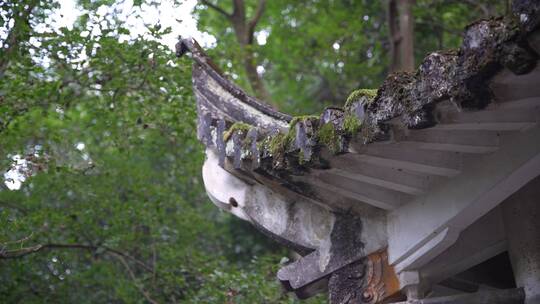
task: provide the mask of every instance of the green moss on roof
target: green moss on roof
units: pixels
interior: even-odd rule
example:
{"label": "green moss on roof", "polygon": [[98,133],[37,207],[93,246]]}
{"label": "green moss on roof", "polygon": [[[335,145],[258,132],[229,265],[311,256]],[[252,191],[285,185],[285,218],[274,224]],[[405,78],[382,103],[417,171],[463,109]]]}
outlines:
{"label": "green moss on roof", "polygon": [[348,97],[345,104],[345,108],[347,108],[362,97],[366,97],[369,101],[373,100],[376,97],[377,93],[377,89],[359,89],[354,91],[348,96]]}
{"label": "green moss on roof", "polygon": [[288,136],[285,134],[280,132],[271,137],[268,144],[268,146],[269,150],[273,157],[275,158],[285,153],[287,149],[289,141]]}
{"label": "green moss on roof", "polygon": [[346,134],[350,136],[354,136],[360,129],[362,122],[354,115],[350,114],[346,114],[344,119],[343,128]]}
{"label": "green moss on roof", "polygon": [[246,133],[252,128],[252,126],[248,124],[240,122],[235,122],[230,128],[223,133],[223,139],[225,142],[229,140],[235,131],[242,131]]}
{"label": "green moss on roof", "polygon": [[289,128],[292,129],[298,122],[308,120],[319,120],[319,116],[315,115],[303,115],[301,116],[297,116],[293,117],[289,124]]}
{"label": "green moss on roof", "polygon": [[269,137],[265,137],[263,140],[257,141],[256,145],[258,150],[259,151],[261,152],[269,149],[269,143],[270,139]]}
{"label": "green moss on roof", "polygon": [[319,120],[319,116],[313,115],[304,115],[302,116],[297,116],[293,117],[293,118],[289,124],[289,129],[285,137],[286,144],[286,148],[291,147],[294,143],[296,139],[296,124],[301,121],[304,122],[308,120],[312,120],[317,121]]}
{"label": "green moss on roof", "polygon": [[318,131],[318,137],[319,143],[325,145],[334,154],[338,152],[340,147],[340,137],[338,133],[336,131],[332,123],[328,123],[321,126]]}
{"label": "green moss on roof", "polygon": [[304,153],[301,151],[299,151],[298,154],[298,162],[300,165],[304,165],[308,163],[309,161],[306,160],[304,156]]}

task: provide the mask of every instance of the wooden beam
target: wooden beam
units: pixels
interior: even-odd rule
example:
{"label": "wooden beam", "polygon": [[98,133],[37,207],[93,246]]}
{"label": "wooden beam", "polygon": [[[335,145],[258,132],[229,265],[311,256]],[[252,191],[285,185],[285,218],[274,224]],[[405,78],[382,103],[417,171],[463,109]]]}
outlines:
{"label": "wooden beam", "polygon": [[466,303],[483,304],[523,304],[525,296],[523,289],[520,288],[516,289],[492,290],[473,293],[468,293],[456,295],[442,297],[423,299],[415,300],[412,302],[408,301],[402,302],[396,302],[393,304],[412,304],[410,303],[419,304],[462,304]]}

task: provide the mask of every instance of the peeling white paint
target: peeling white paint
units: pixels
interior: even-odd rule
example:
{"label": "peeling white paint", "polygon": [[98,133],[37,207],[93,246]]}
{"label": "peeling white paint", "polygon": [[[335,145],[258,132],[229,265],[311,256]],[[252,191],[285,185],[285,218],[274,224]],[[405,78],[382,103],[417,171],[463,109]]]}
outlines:
{"label": "peeling white paint", "polygon": [[[249,189],[244,182],[230,174],[218,165],[219,161],[219,157],[215,151],[211,149],[206,149],[206,155],[207,157],[202,169],[203,180],[208,195],[212,202],[221,209],[232,213],[238,217],[243,219],[249,221],[249,218],[242,209],[245,205],[246,199],[246,193]],[[238,207],[234,207],[230,205],[230,199],[233,198],[238,203]]]}
{"label": "peeling white paint", "polygon": [[[320,250],[320,267],[323,272],[330,259],[330,250],[331,244],[330,237],[335,221],[335,217],[333,213],[311,202],[305,201],[298,198],[290,200],[260,184],[249,184],[234,176],[219,166],[219,155],[212,149],[208,148],[206,152],[207,158],[203,166],[203,178],[205,187],[210,198],[216,206],[245,220],[253,221],[270,232],[299,245]],[[231,196],[237,202],[239,206],[231,206],[230,201]]]}
{"label": "peeling white paint", "polygon": [[304,202],[299,202],[297,208],[295,220],[301,223],[299,228],[301,236],[305,237],[306,241],[312,244],[319,249],[319,271],[324,272],[330,260],[330,250],[332,243],[330,237],[335,221],[335,216],[330,212],[310,203]]}
{"label": "peeling white paint", "polygon": [[286,231],[289,220],[289,217],[287,209],[287,203],[279,197],[274,195],[261,185],[255,185],[250,193],[249,202],[254,205],[260,218],[259,224],[268,230],[276,234],[281,235]]}

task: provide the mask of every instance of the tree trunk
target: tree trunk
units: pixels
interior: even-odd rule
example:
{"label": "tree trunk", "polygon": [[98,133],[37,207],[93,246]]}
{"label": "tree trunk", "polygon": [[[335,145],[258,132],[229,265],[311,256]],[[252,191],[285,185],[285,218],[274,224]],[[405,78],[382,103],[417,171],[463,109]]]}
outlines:
{"label": "tree trunk", "polygon": [[254,58],[254,54],[251,50],[251,45],[246,46],[248,47],[244,47],[244,66],[249,81],[252,89],[255,93],[258,98],[265,101],[271,103],[271,97],[262,79],[257,71],[257,69]]}
{"label": "tree trunk", "polygon": [[251,87],[256,97],[269,103],[272,103],[270,95],[261,77],[258,73],[253,50],[254,42],[254,34],[255,28],[263,14],[265,9],[266,0],[259,0],[254,16],[248,21],[246,14],[245,4],[244,0],[232,0],[233,6],[233,12],[230,14],[212,2],[205,0],[201,0],[201,2],[226,17],[232,24],[237,40],[241,47],[243,60],[244,69]]}
{"label": "tree trunk", "polygon": [[387,15],[389,32],[390,46],[390,72],[405,71],[413,71],[415,67],[414,60],[414,48],[413,44],[414,38],[414,20],[412,12],[413,0],[389,0],[388,2]]}
{"label": "tree trunk", "polygon": [[[253,49],[254,45],[254,33],[250,30],[250,26],[246,21],[245,15],[237,15],[233,14],[232,18],[233,26],[237,39],[237,40],[241,47],[243,60],[244,69],[251,87],[255,95],[260,99],[271,103],[271,97],[261,77],[257,71],[257,65],[255,61]],[[240,12],[244,12],[244,10],[240,10]]]}

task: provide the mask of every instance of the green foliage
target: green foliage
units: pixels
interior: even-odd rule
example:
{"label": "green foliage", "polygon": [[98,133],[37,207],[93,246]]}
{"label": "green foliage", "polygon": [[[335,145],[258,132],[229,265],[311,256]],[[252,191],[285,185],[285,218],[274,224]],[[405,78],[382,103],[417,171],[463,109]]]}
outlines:
{"label": "green foliage", "polygon": [[438,50],[442,50],[456,48],[461,45],[462,35],[465,26],[474,21],[481,18],[488,18],[492,16],[498,16],[506,14],[508,1],[474,0],[476,1],[444,1],[418,0],[413,9],[413,13],[415,20],[415,54],[416,62],[420,63],[423,58],[430,52]]}
{"label": "green foliage", "polygon": [[[157,41],[170,30],[151,27],[150,37],[119,41],[119,34],[130,34],[130,28],[112,16],[99,16],[94,9],[111,1],[83,1],[84,12],[72,29],[64,28],[57,32],[47,27],[44,33],[33,30],[57,4],[52,2],[22,2],[2,4],[2,9],[14,13],[27,5],[36,5],[32,12],[17,30],[20,38],[10,51],[2,47],[0,86],[0,166],[6,171],[15,166],[14,155],[25,160],[25,168],[19,168],[26,179],[19,190],[10,191],[4,185],[0,190],[0,303],[145,303],[154,301],[158,303],[294,303],[296,299],[283,293],[275,277],[279,261],[287,252],[256,233],[250,225],[218,211],[208,200],[201,182],[200,171],[204,157],[203,148],[196,139],[196,111],[191,89],[191,63],[188,59],[176,60],[173,52]],[[2,24],[9,23],[3,14]],[[324,301],[324,296],[313,302]]]}

